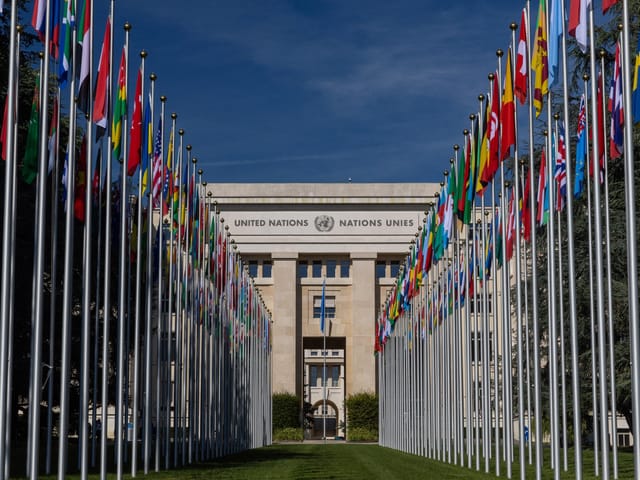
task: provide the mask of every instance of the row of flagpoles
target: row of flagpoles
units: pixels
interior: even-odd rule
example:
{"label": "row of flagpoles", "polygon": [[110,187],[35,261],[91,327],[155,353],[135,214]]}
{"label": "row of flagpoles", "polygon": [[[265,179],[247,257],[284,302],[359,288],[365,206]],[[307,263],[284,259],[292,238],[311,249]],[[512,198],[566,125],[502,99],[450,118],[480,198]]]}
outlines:
{"label": "row of flagpoles", "polygon": [[[105,479],[111,458],[119,479],[127,462],[134,477],[141,461],[143,472],[176,467],[271,443],[270,316],[225,226],[195,159],[174,114],[166,122],[166,97],[155,97],[156,75],[146,73],[146,51],[141,51],[132,112],[128,100],[130,23],[124,24],[124,38],[115,92],[112,88],[114,57],[114,4],[111,0],[94,83],[93,0],[35,0],[31,24],[44,44],[20,173],[25,183],[35,183],[34,251],[26,472],[30,478],[38,478],[41,463],[49,475],[57,442],[57,474],[62,480],[71,469],[67,458],[75,448],[82,479],[95,467]],[[1,15],[10,15],[10,54],[2,133],[2,156],[5,165],[0,319],[0,478],[9,478],[13,452],[19,449],[10,432],[16,406],[12,406],[15,311],[15,300],[25,300],[23,292],[16,291],[16,224],[18,174],[17,107],[19,95],[26,95],[19,78],[21,34],[16,0]],[[48,335],[44,328],[45,313],[50,314]],[[39,406],[46,407],[47,420],[41,419]],[[68,138],[60,136],[68,121]],[[82,244],[77,243],[76,232],[82,232]],[[51,264],[45,266],[48,244]],[[80,271],[82,286],[73,281]],[[79,404],[77,415],[71,415],[74,404]],[[48,345],[48,358],[44,359],[44,345]],[[52,201],[46,202],[49,187]]]}
{"label": "row of flagpoles", "polygon": [[[381,445],[473,468],[511,476],[516,458],[521,478],[525,478],[531,463],[538,479],[549,466],[556,478],[569,469],[569,446],[573,447],[575,478],[583,478],[583,419],[581,368],[590,363],[593,426],[594,472],[603,478],[619,478],[616,382],[631,383],[632,433],[640,432],[640,329],[638,311],[636,216],[633,128],[640,120],[640,33],[637,51],[630,46],[631,20],[629,1],[603,0],[603,14],[611,9],[621,20],[613,61],[607,61],[607,52],[595,48],[595,2],[587,0],[539,0],[535,30],[530,30],[532,15],[530,1],[524,7],[519,24],[511,24],[511,43],[506,55],[499,49],[497,70],[489,75],[489,94],[479,96],[479,111],[471,115],[462,148],[456,146],[438,197],[425,212],[424,227],[419,230],[394,287],[382,307],[376,324],[375,349],[378,353]],[[615,233],[624,240],[627,270],[627,332],[615,332],[611,249]],[[624,164],[624,209],[626,231],[612,232],[608,163],[617,159]],[[588,70],[578,79],[580,103],[570,98],[570,74],[577,75],[577,60],[568,58],[568,36],[574,37],[580,51],[589,58]],[[576,215],[587,216],[588,258],[576,258]],[[621,379],[615,356],[616,338],[629,343],[629,372]],[[634,473],[640,479],[640,441],[634,441]],[[577,270],[587,272],[589,289],[579,289]],[[578,312],[577,304],[587,298],[591,312]],[[590,337],[591,347],[580,351],[579,337]],[[547,441],[550,447],[545,465],[543,446]],[[607,76],[610,80],[608,102],[605,96]],[[579,330],[590,323],[590,332]]]}

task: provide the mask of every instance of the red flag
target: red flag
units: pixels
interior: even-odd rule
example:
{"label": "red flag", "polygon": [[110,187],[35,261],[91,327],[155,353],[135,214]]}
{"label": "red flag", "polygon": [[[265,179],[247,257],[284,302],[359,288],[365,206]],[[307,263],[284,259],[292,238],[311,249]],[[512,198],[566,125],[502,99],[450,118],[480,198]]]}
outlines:
{"label": "red flag", "polygon": [[575,37],[582,52],[586,52],[587,42],[587,27],[588,3],[591,0],[571,0],[570,5],[568,31],[569,35]]}
{"label": "red flag", "polygon": [[538,181],[537,204],[537,211],[536,220],[538,225],[541,226],[546,223],[545,217],[546,209],[547,184],[546,173],[546,156],[544,148],[541,152],[540,168]]}
{"label": "red flag", "polygon": [[523,236],[525,241],[530,241],[531,227],[531,216],[530,201],[529,199],[530,195],[530,191],[531,175],[532,169],[529,169],[527,176],[523,194],[521,219],[523,227]]}
{"label": "red flag", "polygon": [[2,128],[0,138],[0,143],[2,147],[1,154],[2,160],[6,160],[6,151],[9,146],[7,142],[7,132],[8,124],[7,126],[8,116],[8,94],[5,98],[4,111],[3,115]]}
{"label": "red flag", "polygon": [[77,166],[75,190],[74,205],[74,212],[75,216],[79,221],[84,222],[85,218],[85,198],[86,186],[87,164],[87,154],[86,135],[82,141],[80,152],[78,159]]}
{"label": "red flag", "polygon": [[141,160],[142,132],[142,95],[141,91],[142,87],[142,73],[139,69],[137,80],[134,106],[130,131],[130,140],[129,155],[127,169],[128,176],[132,176],[137,168],[140,164]]}
{"label": "red flag", "polygon": [[602,7],[603,13],[607,13],[608,10],[617,3],[618,0],[603,0],[602,5]]}
{"label": "red flag", "polygon": [[528,73],[527,50],[527,34],[526,11],[525,7],[522,12],[520,26],[520,33],[517,52],[515,79],[515,95],[521,104],[524,104],[527,98]]}
{"label": "red flag", "polygon": [[499,106],[500,102],[499,91],[499,77],[497,71],[493,78],[492,83],[491,108],[490,118],[487,135],[489,144],[489,154],[487,163],[482,173],[481,182],[485,185],[491,182],[497,171],[499,166],[499,117],[500,113]]}
{"label": "red flag", "polygon": [[[601,184],[604,179],[603,173],[604,169],[605,136],[604,119],[603,99],[602,82],[602,72],[599,71],[597,83],[597,109],[598,129],[597,134],[599,149],[599,156],[598,160],[599,170],[599,178]],[[593,150],[592,152],[589,165],[589,174],[591,177],[594,175],[593,168],[595,156]],[[595,121],[592,125],[592,139],[593,137],[594,133]]]}
{"label": "red flag", "polygon": [[506,238],[506,253],[507,261],[511,260],[513,253],[515,236],[516,232],[515,221],[515,212],[516,204],[514,192],[514,189],[511,189],[511,194],[509,204],[509,209],[507,225]]}
{"label": "red flag", "polygon": [[97,80],[96,85],[95,97],[93,113],[93,122],[100,127],[106,130],[107,120],[107,87],[110,81],[109,77],[110,61],[110,34],[111,30],[109,17],[107,17],[105,32],[100,56]]}

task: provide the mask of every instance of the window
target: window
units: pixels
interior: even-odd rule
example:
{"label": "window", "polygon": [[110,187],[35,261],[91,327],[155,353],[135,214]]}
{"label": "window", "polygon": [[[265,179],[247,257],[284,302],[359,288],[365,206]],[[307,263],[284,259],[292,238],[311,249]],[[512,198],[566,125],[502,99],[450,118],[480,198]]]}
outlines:
{"label": "window", "polygon": [[[482,332],[479,331],[471,333],[471,360],[474,362],[478,362],[482,361],[483,350],[483,341]],[[489,356],[491,356],[491,352],[493,352],[492,339],[492,332],[489,332],[488,339],[488,346]],[[489,358],[490,363],[491,362],[492,358]]]}
{"label": "window", "polygon": [[249,275],[255,279],[258,275],[258,262],[255,260],[249,260],[248,265]]}
{"label": "window", "polygon": [[[335,318],[335,296],[325,296],[325,319],[331,319]],[[321,313],[322,296],[313,296],[313,319],[320,319]]]}
{"label": "window", "polygon": [[335,278],[336,274],[336,267],[337,263],[336,260],[327,260],[326,263],[326,277],[329,278]]}
{"label": "window", "polygon": [[[479,294],[471,298],[469,307],[470,309],[470,313],[482,313],[484,310],[484,306],[485,304],[483,295]],[[487,303],[486,301],[487,308],[487,312],[491,314],[492,312],[492,295],[487,293]]]}
{"label": "window", "polygon": [[350,260],[342,260],[340,263],[340,277],[345,278],[349,278],[350,276],[350,264],[351,264]]}
{"label": "window", "polygon": [[400,268],[400,261],[396,260],[392,260],[390,263],[390,276],[391,278],[395,278],[398,276]]}
{"label": "window", "polygon": [[264,260],[262,266],[262,277],[265,278],[271,278],[272,276],[272,264],[271,260]]}
{"label": "window", "polygon": [[310,374],[309,384],[312,388],[317,386],[318,378],[318,370],[319,370],[317,365],[310,365],[310,370],[309,368]]}
{"label": "window", "polygon": [[312,263],[312,277],[315,278],[321,278],[322,276],[322,262],[318,260],[314,260]]}
{"label": "window", "polygon": [[376,279],[384,278],[386,275],[386,262],[384,261],[376,261],[376,271],[375,273]]}
{"label": "window", "polygon": [[331,386],[334,387],[338,387],[339,383],[339,380],[340,366],[332,366],[331,369]]}
{"label": "window", "polygon": [[298,262],[298,275],[300,278],[304,278],[308,277],[308,262],[305,260]]}

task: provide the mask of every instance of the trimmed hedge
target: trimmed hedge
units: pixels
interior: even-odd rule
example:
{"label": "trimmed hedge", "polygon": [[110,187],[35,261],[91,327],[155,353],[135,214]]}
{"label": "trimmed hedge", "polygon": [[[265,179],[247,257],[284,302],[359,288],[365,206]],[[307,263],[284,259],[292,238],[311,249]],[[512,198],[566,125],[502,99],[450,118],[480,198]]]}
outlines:
{"label": "trimmed hedge", "polygon": [[293,429],[300,429],[300,400],[296,395],[285,392],[274,393],[272,397],[272,427],[273,431],[290,428]]}
{"label": "trimmed hedge", "polygon": [[273,441],[279,442],[286,441],[293,441],[302,442],[304,438],[302,428],[284,428],[274,430],[273,435]]}
{"label": "trimmed hedge", "polygon": [[356,441],[370,441],[377,440],[378,432],[378,396],[373,393],[367,392],[364,392],[351,395],[346,399],[347,419],[347,436],[349,440]]}

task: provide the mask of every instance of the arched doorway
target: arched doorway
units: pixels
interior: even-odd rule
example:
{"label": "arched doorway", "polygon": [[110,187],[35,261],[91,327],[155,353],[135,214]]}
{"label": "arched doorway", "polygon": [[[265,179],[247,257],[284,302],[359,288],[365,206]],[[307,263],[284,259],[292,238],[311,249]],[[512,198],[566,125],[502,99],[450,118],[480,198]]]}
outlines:
{"label": "arched doorway", "polygon": [[316,402],[313,406],[312,411],[314,422],[313,421],[312,439],[322,439],[323,437],[324,430],[326,427],[326,438],[333,438],[337,436],[338,420],[338,409],[334,403],[328,400],[323,405],[323,400]]}

